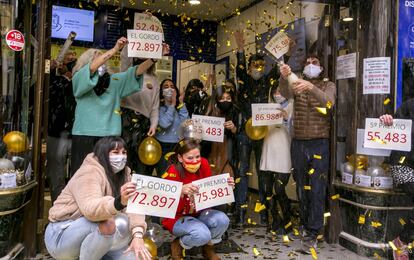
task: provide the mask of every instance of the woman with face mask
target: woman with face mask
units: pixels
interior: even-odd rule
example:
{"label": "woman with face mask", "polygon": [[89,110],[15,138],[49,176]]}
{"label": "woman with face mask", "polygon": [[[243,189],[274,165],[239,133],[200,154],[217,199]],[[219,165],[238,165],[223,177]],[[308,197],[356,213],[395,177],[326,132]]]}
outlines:
{"label": "woman with face mask", "polygon": [[[120,136],[122,128],[121,122],[120,103],[122,98],[127,96],[142,89],[143,82],[142,75],[155,61],[149,58],[138,66],[131,67],[124,72],[112,74],[106,65],[107,61],[121,50],[129,41],[124,37],[120,37],[113,48],[103,53],[96,49],[90,49],[81,55],[73,69],[73,77],[72,81],[73,89],[73,93],[76,101],[75,118],[72,133],[71,172],[72,174],[78,170],[82,162],[88,154],[92,151],[95,144],[101,137],[108,136]],[[164,46],[163,53],[168,53],[168,46]]]}
{"label": "woman with face mask", "polygon": [[150,260],[151,256],[144,245],[143,238],[146,228],[145,215],[120,213],[125,209],[129,198],[135,194],[136,184],[131,182],[130,168],[125,167],[127,158],[125,143],[121,137],[104,137],[97,142],[92,153],[88,154],[83,163],[54,203],[49,212],[49,223],[45,232],[45,244],[50,255],[56,259],[80,259],[97,260],[102,258],[115,259],[141,259]]}
{"label": "woman with face mask", "polygon": [[160,104],[159,111],[160,109],[158,125],[160,129],[154,137],[160,142],[162,149],[162,156],[156,167],[158,176],[160,176],[164,173],[168,166],[168,162],[165,157],[169,152],[173,152],[175,146],[179,139],[177,132],[181,123],[189,118],[188,111],[185,104],[183,102],[183,95],[180,95],[179,89],[175,85],[171,79],[166,79],[161,82],[160,89]]}
{"label": "woman with face mask", "polygon": [[[182,182],[183,186],[180,199],[175,218],[171,219],[165,218],[162,223],[164,227],[170,231],[176,238],[171,245],[171,256],[173,260],[179,260],[183,259],[183,249],[187,250],[193,247],[202,247],[204,259],[215,260],[220,259],[215,252],[213,245],[219,243],[229,224],[229,218],[221,211],[210,209],[206,209],[199,212],[195,212],[194,200],[195,196],[198,192],[198,187],[191,182],[211,176],[211,170],[208,161],[200,156],[200,148],[197,140],[182,140],[176,145],[175,153],[171,159],[174,163],[168,168],[166,179]],[[228,185],[234,187],[233,177],[228,179]]]}
{"label": "woman with face mask", "polygon": [[[264,138],[260,163],[260,170],[265,172],[267,178],[266,185],[266,197],[271,198],[265,208],[269,209],[272,216],[271,231],[275,232],[279,235],[286,234],[286,227],[291,228],[288,224],[291,220],[292,213],[289,200],[286,193],[285,189],[290,177],[291,167],[291,156],[290,151],[291,139],[289,127],[293,110],[293,99],[287,99],[281,95],[277,87],[271,88],[269,96],[269,103],[277,103],[280,107],[279,111],[279,116],[283,117],[283,124],[268,126],[268,133]],[[278,209],[280,206],[281,212]]]}
{"label": "woman with face mask", "polygon": [[236,103],[236,95],[235,86],[229,82],[224,85],[214,89],[212,96],[206,115],[225,118],[224,129],[224,138],[223,142],[211,142],[211,150],[208,157],[209,161],[212,166],[212,171],[214,175],[225,173],[230,173],[230,175],[234,177],[235,165],[232,164],[233,160],[235,141],[238,125],[238,117],[240,112]]}

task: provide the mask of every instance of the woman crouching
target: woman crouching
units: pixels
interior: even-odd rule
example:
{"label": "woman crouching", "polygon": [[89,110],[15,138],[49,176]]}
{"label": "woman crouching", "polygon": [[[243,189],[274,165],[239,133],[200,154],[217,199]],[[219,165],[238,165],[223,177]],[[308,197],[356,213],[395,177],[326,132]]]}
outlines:
{"label": "woman crouching", "polygon": [[129,198],[135,193],[135,184],[130,181],[130,170],[125,166],[127,159],[124,140],[119,137],[106,137],[99,140],[94,148],[94,152],[88,155],[79,169],[72,178],[54,203],[49,212],[49,222],[45,234],[45,244],[50,255],[57,259],[125,259],[152,259],[144,245],[143,238],[146,229],[145,216],[136,214],[126,214],[120,213],[126,206]]}
{"label": "woman crouching", "polygon": [[[182,140],[177,144],[174,156],[177,156],[173,160],[175,163],[168,168],[166,179],[182,182],[183,184],[179,205],[174,219],[164,219],[162,223],[164,227],[170,231],[176,238],[171,245],[171,255],[173,260],[183,259],[183,249],[188,249],[195,247],[203,246],[203,255],[205,259],[215,260],[220,259],[214,250],[213,245],[220,242],[229,225],[229,219],[223,212],[212,209],[206,209],[199,212],[195,212],[194,195],[198,193],[198,187],[191,182],[212,176],[211,169],[207,160],[201,157],[199,143],[195,140]],[[230,186],[234,187],[234,183],[233,178],[229,177],[228,182]]]}

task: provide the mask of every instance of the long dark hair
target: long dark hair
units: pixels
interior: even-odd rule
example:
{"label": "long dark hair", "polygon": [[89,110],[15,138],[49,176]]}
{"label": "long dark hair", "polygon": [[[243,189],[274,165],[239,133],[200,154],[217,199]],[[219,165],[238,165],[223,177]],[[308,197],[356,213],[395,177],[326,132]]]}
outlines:
{"label": "long dark hair", "polygon": [[[184,168],[178,159],[178,155],[182,156],[186,153],[194,149],[198,149],[201,150],[201,148],[198,140],[192,139],[183,139],[177,143],[174,150],[174,154],[169,158],[171,163],[172,163],[179,173],[182,180],[185,176],[185,172]],[[197,174],[200,172],[198,171],[195,173]]]}
{"label": "long dark hair", "polygon": [[234,87],[232,87],[225,85],[223,85],[218,87],[213,90],[212,97],[210,100],[209,106],[207,110],[206,115],[219,117],[226,116],[223,111],[222,111],[217,107],[217,103],[220,102],[221,99],[225,93],[228,93],[231,97],[233,105],[235,106],[236,102],[236,92]]}
{"label": "long dark hair", "polygon": [[176,92],[176,104],[175,108],[177,109],[177,108],[180,104],[179,98],[180,96],[180,92],[176,85],[174,83],[171,79],[165,79],[161,82],[160,87],[160,94],[159,92],[160,106],[166,105],[165,104],[165,99],[163,95],[163,87],[162,87],[165,82],[170,81],[173,85]]}
{"label": "long dark hair", "polygon": [[125,141],[120,137],[112,136],[104,137],[99,140],[94,147],[93,152],[98,161],[103,167],[106,175],[111,187],[114,198],[120,195],[120,188],[126,181],[125,167],[121,172],[115,173],[113,172],[112,167],[109,160],[109,152],[117,148],[125,148],[126,146]]}

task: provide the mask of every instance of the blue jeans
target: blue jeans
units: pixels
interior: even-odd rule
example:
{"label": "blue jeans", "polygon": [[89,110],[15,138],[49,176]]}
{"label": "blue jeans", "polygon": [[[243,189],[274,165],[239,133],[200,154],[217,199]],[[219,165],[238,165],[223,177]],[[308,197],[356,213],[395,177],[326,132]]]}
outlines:
{"label": "blue jeans", "polygon": [[185,216],[179,219],[175,224],[173,228],[173,235],[179,237],[181,246],[185,249],[189,249],[193,247],[197,247],[205,245],[210,241],[214,244],[221,242],[222,236],[228,228],[229,224],[229,219],[226,214],[220,211],[212,209],[203,210],[197,218],[190,216]]}
{"label": "blue jeans", "polygon": [[[300,205],[299,213],[302,224],[311,235],[316,237],[323,226],[324,212],[327,183],[329,168],[329,139],[300,140],[294,139],[292,143],[291,151],[292,165],[294,169],[294,178],[296,182],[297,193]],[[315,173],[309,175],[309,170],[313,168]],[[314,158],[314,155],[320,155],[321,159]],[[304,188],[305,186],[309,186],[310,190]]]}
{"label": "blue jeans", "polygon": [[53,258],[60,260],[67,260],[78,259],[82,260],[117,259],[123,259],[132,260],[136,258],[132,252],[123,254],[132,238],[129,234],[123,238],[117,229],[113,235],[102,235],[99,230],[98,226],[99,222],[92,222],[83,217],[76,220],[69,220],[60,222],[50,223],[48,225],[45,232],[45,244],[48,251]]}
{"label": "blue jeans", "polygon": [[236,186],[236,196],[235,200],[237,209],[240,209],[241,206],[247,204],[248,178],[247,174],[250,170],[250,157],[253,150],[255,157],[255,163],[256,171],[258,175],[259,193],[259,199],[262,204],[266,204],[267,177],[268,177],[266,173],[260,171],[260,161],[262,150],[263,140],[255,141],[251,140],[245,133],[240,133],[237,137],[237,147],[236,151],[238,152],[239,160],[239,165],[236,178],[240,178],[240,182]]}

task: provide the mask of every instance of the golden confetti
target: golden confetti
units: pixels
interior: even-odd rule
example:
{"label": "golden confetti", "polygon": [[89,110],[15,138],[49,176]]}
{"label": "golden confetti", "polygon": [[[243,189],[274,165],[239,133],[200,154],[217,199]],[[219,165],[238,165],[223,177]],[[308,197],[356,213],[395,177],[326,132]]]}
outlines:
{"label": "golden confetti", "polygon": [[383,103],[385,105],[389,104],[391,102],[390,98],[386,98]]}
{"label": "golden confetti", "polygon": [[248,208],[248,205],[246,204],[244,204],[239,207],[241,208]]}
{"label": "golden confetti", "polygon": [[254,174],[250,172],[247,172],[246,175],[248,176],[252,176]]}
{"label": "golden confetti", "polygon": [[133,123],[137,123],[138,121],[139,120],[135,118],[131,120]]}
{"label": "golden confetti", "polygon": [[388,243],[393,250],[396,251],[398,250],[394,243],[391,241],[388,242]]}
{"label": "golden confetti", "polygon": [[285,243],[289,243],[290,241],[288,236],[287,235],[283,235],[283,242]]}
{"label": "golden confetti", "polygon": [[322,158],[322,156],[320,155],[315,154],[314,156],[313,154],[313,158],[316,159],[321,160]]}
{"label": "golden confetti", "polygon": [[186,252],[185,251],[187,250],[183,249],[182,252],[183,257],[186,257]]}
{"label": "golden confetti", "polygon": [[114,113],[117,114],[121,115],[122,114],[121,110],[117,109],[116,110],[115,108]]}
{"label": "golden confetti", "polygon": [[402,164],[403,164],[406,158],[407,157],[403,156],[401,158],[400,156],[399,163]]}
{"label": "golden confetti", "polygon": [[311,186],[306,185],[305,187],[304,185],[304,189],[307,190],[311,190]]}
{"label": "golden confetti", "polygon": [[299,229],[293,228],[293,232],[295,236],[299,236],[300,234],[298,230]]}
{"label": "golden confetti", "polygon": [[371,226],[375,228],[380,227],[383,225],[379,222],[373,221],[371,221]]}
{"label": "golden confetti", "polygon": [[332,198],[330,199],[334,200],[338,199],[340,196],[341,195],[337,194],[330,197]]}
{"label": "golden confetti", "polygon": [[385,141],[375,137],[371,140],[374,141],[380,144],[386,144],[386,142]]}
{"label": "golden confetti", "polygon": [[380,259],[382,258],[378,255],[379,254],[375,252],[374,255],[374,257],[378,258],[376,259]]}
{"label": "golden confetti", "polygon": [[253,249],[253,253],[257,256],[261,254],[255,246]]}
{"label": "golden confetti", "polygon": [[328,114],[327,113],[327,109],[326,108],[316,107],[315,107],[318,112],[324,115]]}
{"label": "golden confetti", "polygon": [[283,182],[279,179],[277,180],[279,184],[283,185]]}
{"label": "golden confetti", "polygon": [[318,259],[318,258],[315,248],[311,247],[310,250],[311,254],[313,259]]}
{"label": "golden confetti", "polygon": [[210,164],[211,169],[212,168],[215,168],[215,164]]}
{"label": "golden confetti", "polygon": [[261,202],[256,202],[255,206],[255,210],[254,211],[258,213],[261,212],[261,211],[266,209],[266,206],[265,205],[260,203]]}
{"label": "golden confetti", "polygon": [[83,6],[81,2],[79,2],[79,8],[83,9]]}
{"label": "golden confetti", "polygon": [[331,215],[331,213],[329,212],[328,212],[324,213],[324,215],[325,219],[326,217],[330,217]]}
{"label": "golden confetti", "polygon": [[199,52],[197,53],[202,53],[203,51],[201,47],[199,47],[197,51]]}
{"label": "golden confetti", "polygon": [[229,47],[231,46],[231,41],[229,40],[226,41],[226,46]]}
{"label": "golden confetti", "polygon": [[365,216],[366,215],[360,215],[358,220],[358,224],[362,225],[365,224],[366,219]]}
{"label": "golden confetti", "polygon": [[248,224],[251,224],[251,218],[248,218],[247,220]]}
{"label": "golden confetti", "polygon": [[315,169],[311,168],[308,172],[309,175],[312,175],[315,171]]}
{"label": "golden confetti", "polygon": [[160,177],[164,179],[165,178],[168,176],[168,173],[166,172]]}
{"label": "golden confetti", "polygon": [[292,225],[292,222],[290,222],[286,224],[284,228],[287,229]]}
{"label": "golden confetti", "polygon": [[241,179],[240,178],[236,178],[235,181],[236,185],[238,182],[239,184]]}
{"label": "golden confetti", "polygon": [[271,200],[273,196],[270,196],[265,198],[267,199],[265,200],[270,201]]}
{"label": "golden confetti", "polygon": [[402,218],[400,218],[399,221],[401,224],[402,225],[404,226],[406,223],[404,219]]}
{"label": "golden confetti", "polygon": [[326,105],[326,108],[331,109],[332,107],[332,102],[328,101]]}

